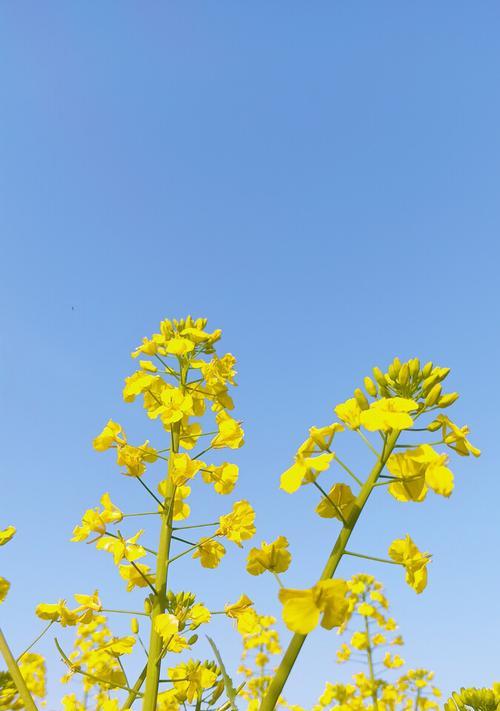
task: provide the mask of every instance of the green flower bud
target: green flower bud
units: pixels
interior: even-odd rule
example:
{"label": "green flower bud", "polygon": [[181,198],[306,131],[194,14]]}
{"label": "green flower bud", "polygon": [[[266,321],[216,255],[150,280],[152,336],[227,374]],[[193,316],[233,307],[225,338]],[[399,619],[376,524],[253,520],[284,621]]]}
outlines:
{"label": "green flower bud", "polygon": [[441,384],[437,383],[439,384],[434,385],[428,394],[425,399],[425,404],[427,407],[431,407],[436,404],[439,399],[441,395],[442,388]]}
{"label": "green flower bud", "polygon": [[442,425],[441,424],[439,421],[435,420],[428,424],[427,429],[428,430],[432,432],[434,432],[440,429]]}
{"label": "green flower bud", "polygon": [[367,377],[364,378],[364,384],[365,388],[369,395],[373,397],[377,397],[377,388],[375,384],[371,379],[371,378],[367,376]]}
{"label": "green flower bud", "polygon": [[354,396],[361,410],[365,410],[369,408],[369,403],[366,397],[362,391],[358,387],[354,392]]}
{"label": "green flower bud", "polygon": [[373,369],[373,374],[376,381],[379,385],[385,385],[386,380],[384,375],[380,368],[379,369],[376,365]]}
{"label": "green flower bud", "polygon": [[423,366],[422,371],[422,375],[424,379],[428,377],[432,371],[433,367],[433,363],[432,362],[428,362]]}
{"label": "green flower bud", "polygon": [[418,374],[420,370],[420,362],[419,358],[415,358],[409,361],[409,367],[410,375],[414,377],[414,376],[419,375]]}
{"label": "green flower bud", "polygon": [[398,382],[403,386],[407,384],[409,380],[409,374],[410,376],[409,367],[407,363],[406,363],[402,365],[398,375]]}
{"label": "green flower bud", "polygon": [[451,406],[459,397],[459,394],[456,392],[444,395],[439,399],[438,404],[439,407],[444,408]]}

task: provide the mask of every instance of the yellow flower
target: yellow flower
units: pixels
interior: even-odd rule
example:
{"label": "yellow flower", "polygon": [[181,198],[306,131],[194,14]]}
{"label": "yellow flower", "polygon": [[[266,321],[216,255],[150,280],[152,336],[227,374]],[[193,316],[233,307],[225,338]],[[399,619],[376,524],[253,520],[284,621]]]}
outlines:
{"label": "yellow flower", "polygon": [[136,542],[144,532],[141,528],[132,538],[125,539],[121,536],[116,538],[108,536],[101,537],[96,543],[96,549],[108,551],[113,555],[115,565],[119,564],[121,560],[135,561],[146,555],[146,550]]}
{"label": "yellow flower", "polygon": [[421,593],[425,589],[427,582],[427,571],[426,567],[430,560],[429,553],[422,553],[414,543],[408,534],[405,539],[398,539],[393,541],[388,551],[390,556],[393,561],[404,566],[406,570],[406,581],[417,593]]}
{"label": "yellow flower", "polygon": [[132,358],[136,358],[142,353],[149,355],[155,355],[158,350],[158,343],[153,339],[144,338],[142,339],[142,343],[131,355]]}
{"label": "yellow flower", "polygon": [[169,642],[171,637],[177,634],[179,629],[179,621],[175,615],[167,613],[157,615],[154,621],[154,627],[156,631],[162,638],[164,642]]}
{"label": "yellow flower", "polygon": [[200,460],[192,459],[187,453],[172,453],[170,459],[170,467],[169,475],[175,485],[180,486],[184,484],[189,480],[193,478],[200,469],[205,466],[205,463]]}
{"label": "yellow flower", "polygon": [[187,618],[191,623],[191,629],[195,629],[202,624],[207,624],[211,619],[211,614],[207,607],[201,603],[197,603],[191,607],[187,616]]}
{"label": "yellow flower", "polygon": [[387,651],[383,660],[384,665],[388,668],[398,668],[404,665],[404,659],[400,656],[396,654],[392,655]]}
{"label": "yellow flower", "polygon": [[195,345],[192,341],[187,338],[180,337],[176,337],[167,342],[166,347],[166,352],[170,354],[182,356],[194,350]]}
{"label": "yellow flower", "polygon": [[74,528],[73,533],[72,541],[84,541],[91,533],[95,533],[99,537],[105,534],[106,530],[106,524],[111,523],[116,523],[122,520],[123,514],[119,508],[113,504],[108,493],[105,493],[101,498],[100,502],[104,510],[90,509],[85,512],[82,518],[82,523]]}
{"label": "yellow flower", "polygon": [[189,660],[188,662],[179,664],[179,665],[168,670],[168,676],[172,680],[178,695],[181,699],[191,703],[206,689],[210,688],[217,682],[217,674],[202,663]]}
{"label": "yellow flower", "polygon": [[179,443],[182,448],[189,450],[193,449],[202,433],[202,426],[198,423],[189,424],[188,416],[184,416],[182,420]]}
{"label": "yellow flower", "polygon": [[259,623],[258,616],[253,607],[253,603],[247,595],[242,594],[236,603],[225,605],[224,610],[228,618],[236,620],[238,632],[241,634],[252,634],[259,629]]}
{"label": "yellow flower", "polygon": [[368,649],[368,638],[366,632],[354,632],[350,642],[351,646],[360,651]]}
{"label": "yellow flower", "polygon": [[378,431],[401,430],[409,428],[413,425],[413,420],[409,413],[418,409],[418,404],[412,399],[400,397],[394,397],[392,398],[382,398],[370,404],[369,409],[362,411],[360,417],[361,424],[367,429],[371,431]]}
{"label": "yellow flower", "polygon": [[238,466],[230,463],[224,463],[218,466],[212,465],[208,466],[202,470],[201,474],[203,479],[206,483],[213,483],[215,492],[219,494],[224,495],[231,493],[238,479]]}
{"label": "yellow flower", "polygon": [[176,488],[175,492],[173,510],[173,520],[176,521],[184,520],[190,516],[190,506],[184,501],[191,494],[191,487],[184,485]]}
{"label": "yellow flower", "polygon": [[294,464],[281,475],[280,484],[280,488],[289,493],[293,493],[299,489],[302,485],[315,481],[320,472],[326,471],[335,455],[332,453],[325,453],[314,457],[305,457],[297,453]]}
{"label": "yellow flower", "polygon": [[234,419],[225,411],[217,412],[216,420],[219,432],[212,440],[210,445],[214,448],[220,448],[227,447],[233,449],[240,448],[244,443],[244,433],[240,423]]}
{"label": "yellow flower", "polygon": [[340,648],[336,654],[338,663],[342,663],[348,661],[351,655],[351,651],[348,645],[344,643],[343,643]]}
{"label": "yellow flower", "polygon": [[287,570],[291,561],[291,555],[288,549],[288,540],[283,536],[279,536],[275,541],[269,544],[263,541],[260,548],[252,548],[248,556],[246,569],[252,575],[259,575],[267,570],[274,573],[281,573]]}
{"label": "yellow flower", "polygon": [[342,403],[341,403],[334,408],[336,415],[351,429],[355,430],[359,428],[361,424],[360,416],[362,411],[356,399],[355,398],[351,398]]}
{"label": "yellow flower", "polygon": [[119,436],[122,432],[121,426],[110,419],[102,431],[93,441],[93,447],[98,451],[105,451],[116,445],[117,443],[122,444],[125,440]]}
{"label": "yellow flower", "polygon": [[149,416],[153,419],[159,416],[165,426],[169,426],[174,423],[182,420],[185,415],[191,414],[193,407],[193,399],[190,394],[186,394],[180,389],[169,385],[163,387],[160,394],[160,398],[161,404],[157,404],[155,408],[149,411]]}
{"label": "yellow flower", "polygon": [[99,598],[97,590],[93,595],[79,594],[74,594],[74,598],[79,605],[78,611],[85,611],[89,610],[95,612],[99,612],[102,608],[102,604]]}
{"label": "yellow flower", "polygon": [[344,430],[344,426],[339,423],[331,423],[333,424],[320,428],[314,427],[314,426],[309,429],[309,438],[298,448],[298,453],[303,455],[327,451],[329,450],[335,434]]}
{"label": "yellow flower", "polygon": [[0,546],[4,545],[12,539],[16,532],[16,528],[13,526],[8,526],[8,527],[4,529],[0,529]]}
{"label": "yellow flower", "polygon": [[100,515],[102,519],[105,523],[115,523],[120,522],[123,518],[123,514],[121,510],[115,505],[111,501],[109,493],[104,493],[100,500],[103,510]]}
{"label": "yellow flower", "polygon": [[348,485],[341,483],[337,483],[332,486],[328,495],[328,498],[324,497],[318,505],[315,512],[321,517],[326,518],[336,518],[340,520],[347,520],[352,512],[353,506],[356,499]]}
{"label": "yellow flower", "polygon": [[144,564],[138,563],[134,565],[119,565],[119,571],[120,575],[127,583],[127,591],[131,591],[136,587],[142,588],[154,583],[154,576],[150,572],[150,567]]}
{"label": "yellow flower", "polygon": [[199,540],[200,542],[199,546],[193,553],[193,559],[199,559],[202,566],[211,569],[217,568],[226,551],[225,547],[220,542],[204,537]]}
{"label": "yellow flower", "polygon": [[48,604],[42,603],[37,606],[34,613],[41,619],[59,622],[62,626],[75,626],[83,616],[80,613],[81,607],[71,611],[66,605],[65,600],[61,600],[57,603],[53,604]]}
{"label": "yellow flower", "polygon": [[5,599],[7,595],[10,588],[10,583],[4,578],[0,576],[0,603],[2,603]]}
{"label": "yellow flower", "polygon": [[389,472],[400,480],[389,485],[389,493],[399,501],[414,501],[419,502],[425,499],[429,488],[439,495],[450,496],[453,489],[453,474],[445,465],[448,459],[447,455],[438,453],[429,445],[425,444],[401,453],[391,455],[387,463],[387,468]]}
{"label": "yellow flower", "polygon": [[[175,490],[173,509],[173,520],[176,521],[184,520],[190,516],[190,506],[185,501],[191,493],[191,488],[186,485],[181,486],[177,486]],[[168,487],[168,479],[165,479],[158,484],[158,490],[161,495],[165,497],[167,495]]]}
{"label": "yellow flower", "polygon": [[288,628],[293,631],[300,634],[307,634],[317,626],[322,614],[321,626],[327,629],[331,629],[335,626],[340,626],[344,620],[348,606],[346,595],[348,589],[345,581],[340,579],[332,579],[319,582],[310,589],[302,590],[281,588],[278,596],[283,605],[283,618]]}
{"label": "yellow flower", "polygon": [[104,651],[109,653],[114,656],[120,656],[124,654],[130,654],[133,650],[136,641],[134,637],[130,636],[119,638],[114,638],[99,648],[99,651]]}
{"label": "yellow flower", "polygon": [[140,370],[125,379],[125,386],[123,390],[123,398],[125,402],[133,402],[137,396],[150,388],[153,384],[159,380],[158,376]]}
{"label": "yellow flower", "polygon": [[229,513],[219,517],[219,527],[214,535],[219,536],[224,536],[229,540],[241,547],[241,542],[250,539],[255,533],[255,512],[248,501],[236,501],[233,505],[233,510]]}
{"label": "yellow flower", "polygon": [[117,464],[120,466],[125,466],[127,470],[125,474],[129,476],[138,477],[143,475],[146,470],[145,462],[152,463],[156,461],[158,457],[157,451],[153,448],[149,446],[147,439],[141,446],[137,447],[127,444],[118,447],[117,452]]}
{"label": "yellow flower", "polygon": [[441,425],[443,441],[458,454],[462,456],[467,456],[471,454],[476,457],[480,456],[481,451],[470,443],[467,438],[469,431],[467,425],[460,428],[452,422],[449,418],[444,415],[439,415],[435,421]]}

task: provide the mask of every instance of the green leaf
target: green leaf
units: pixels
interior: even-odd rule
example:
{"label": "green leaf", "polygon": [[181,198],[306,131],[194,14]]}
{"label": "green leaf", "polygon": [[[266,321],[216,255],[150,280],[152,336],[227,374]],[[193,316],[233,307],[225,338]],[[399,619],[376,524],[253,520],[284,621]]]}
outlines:
{"label": "green leaf", "polygon": [[233,711],[238,711],[235,701],[238,694],[244,686],[242,684],[238,689],[234,689],[234,685],[232,680],[228,674],[219,651],[214,641],[207,635],[207,638],[211,646],[220,668],[228,700],[228,705],[224,704],[221,708],[230,709]]}

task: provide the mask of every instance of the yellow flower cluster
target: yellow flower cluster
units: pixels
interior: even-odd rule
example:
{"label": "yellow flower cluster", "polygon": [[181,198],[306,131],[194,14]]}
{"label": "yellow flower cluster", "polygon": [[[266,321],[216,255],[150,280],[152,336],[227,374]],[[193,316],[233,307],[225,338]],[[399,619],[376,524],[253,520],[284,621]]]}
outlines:
{"label": "yellow flower cluster", "polygon": [[351,625],[349,643],[342,643],[337,653],[337,661],[341,663],[352,662],[366,665],[368,672],[354,673],[351,684],[327,683],[324,691],[314,706],[313,711],[336,709],[347,711],[392,711],[398,709],[405,711],[427,711],[439,708],[436,700],[440,695],[440,690],[431,685],[434,674],[424,669],[410,670],[392,682],[382,676],[381,666],[388,673],[401,668],[405,663],[403,658],[394,650],[403,645],[403,638],[398,634],[396,621],[388,615],[389,603],[383,592],[383,585],[372,576],[360,574],[348,580],[348,612],[339,633],[345,634]]}
{"label": "yellow flower cluster", "polygon": [[[348,581],[335,576],[344,555],[399,565],[404,569],[407,583],[419,594],[425,588],[430,555],[420,551],[408,534],[391,542],[387,560],[347,549],[354,528],[371,494],[383,487],[399,502],[422,502],[430,491],[447,498],[452,492],[455,480],[449,467],[449,454],[478,457],[481,452],[468,441],[469,427],[459,427],[440,411],[453,405],[459,394],[442,392],[449,370],[415,358],[403,363],[396,357],[384,374],[378,367],[348,399],[333,408],[337,420],[323,427],[311,427],[288,469],[281,475],[280,488],[291,494],[306,486],[321,493],[315,512],[330,527],[332,518],[340,531],[320,578],[305,590],[285,585],[279,576],[289,570],[292,558],[287,538],[283,534],[250,549],[245,566],[252,577],[268,572],[278,580],[283,621],[295,635],[275,675],[271,659],[281,651],[274,618],[258,614],[247,594],[224,606],[224,615],[233,620],[243,642],[241,671],[246,685],[235,690],[214,644],[215,663],[185,657],[198,641],[198,629],[211,621],[213,613],[190,592],[171,591],[175,561],[187,554],[207,569],[217,568],[225,554],[227,541],[241,547],[256,534],[255,511],[247,500],[237,500],[213,521],[179,525],[191,516],[190,495],[199,482],[219,495],[231,495],[238,481],[238,465],[224,460],[223,449],[237,450],[245,443],[242,422],[233,416],[234,404],[229,390],[235,385],[235,358],[229,353],[219,356],[215,350],[222,331],[207,331],[207,320],[188,317],[182,320],[166,320],[131,353],[137,369],[125,381],[122,398],[129,404],[140,398],[146,415],[163,440],[152,445],[148,439],[139,445],[130,443],[122,425],[111,418],[92,442],[96,452],[114,450],[119,470],[137,484],[152,509],[124,513],[105,492],[98,507],[87,509],[73,531],[72,541],[93,543],[97,549],[108,553],[128,591],[144,590],[144,611],[105,609],[98,595],[74,594],[76,604],[70,608],[65,600],[37,605],[36,614],[41,620],[76,630],[75,646],[68,657],[56,642],[68,670],[65,682],[80,674],[83,686],[82,698],[72,690],[61,700],[64,711],[116,711],[140,701],[143,711],[180,711],[190,705],[198,711],[233,709],[233,696],[246,699],[249,711],[270,711],[281,706],[293,711],[304,711],[300,706],[287,703],[280,694],[306,636],[319,625],[344,633],[351,624],[349,643],[344,642],[337,653],[338,662],[351,662],[361,656],[368,667],[348,684],[328,683],[313,711],[340,707],[344,711],[429,711],[437,708],[438,690],[432,687],[432,673],[422,669],[409,670],[394,682],[381,677],[377,664],[389,675],[405,664],[397,650],[403,643],[394,620],[388,616],[388,602],[375,578],[361,574]],[[41,699],[46,694],[43,658],[25,652],[18,663],[30,691]],[[360,437],[374,459],[368,474],[357,473],[345,462],[342,445],[346,437]],[[9,674],[0,676],[0,710],[23,708]],[[126,658],[140,645],[146,652],[145,666],[134,683],[128,679]],[[114,636],[104,613],[129,614],[131,635]],[[151,548],[143,526],[127,530],[131,517],[149,517],[157,526],[157,545]],[[12,539],[16,529],[9,527],[0,532],[0,546]],[[0,602],[5,598],[10,584],[0,577]],[[140,627],[145,626],[150,641],[147,648]],[[228,701],[218,704],[225,691]],[[203,527],[203,535],[191,533]]]}
{"label": "yellow flower cluster", "polygon": [[[32,696],[42,700],[46,697],[46,667],[44,658],[39,654],[29,652],[22,655],[18,663],[19,669],[25,681],[27,687]],[[0,711],[17,711],[25,708],[23,701],[12,679],[8,673],[0,671]]]}

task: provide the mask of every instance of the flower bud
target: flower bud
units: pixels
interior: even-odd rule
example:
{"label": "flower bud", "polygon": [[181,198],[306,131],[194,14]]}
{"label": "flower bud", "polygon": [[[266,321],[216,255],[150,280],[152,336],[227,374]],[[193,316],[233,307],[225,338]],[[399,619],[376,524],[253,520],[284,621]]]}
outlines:
{"label": "flower bud", "polygon": [[402,365],[398,375],[398,382],[403,386],[407,384],[409,379],[409,367],[407,363],[406,363]]}
{"label": "flower bud", "polygon": [[380,396],[383,397],[389,397],[390,394],[388,388],[384,386],[380,386]]}
{"label": "flower bud", "polygon": [[459,397],[459,394],[456,392],[444,395],[439,399],[438,404],[439,407],[444,408],[451,406]]}
{"label": "flower bud", "polygon": [[451,370],[448,366],[443,368],[437,368],[433,369],[437,372],[437,375],[440,381],[444,380],[447,377]]}
{"label": "flower bud", "polygon": [[420,362],[419,358],[415,358],[409,361],[409,368],[410,374],[411,376],[415,376],[419,373],[420,369]]}
{"label": "flower bud", "polygon": [[385,377],[382,371],[376,365],[373,369],[373,374],[375,379],[379,385],[385,385]]}
{"label": "flower bud", "polygon": [[137,618],[133,617],[130,622],[130,624],[131,630],[133,634],[137,634],[139,631],[139,626]]}
{"label": "flower bud", "polygon": [[442,388],[441,384],[437,383],[439,384],[434,385],[428,394],[425,399],[425,405],[428,407],[435,405],[441,395]]}
{"label": "flower bud", "polygon": [[388,373],[391,378],[396,379],[398,375],[399,371],[401,367],[401,363],[398,357],[395,357],[393,361],[389,366],[388,369]]}
{"label": "flower bud", "polygon": [[437,381],[437,376],[434,374],[432,374],[426,378],[423,382],[422,387],[422,392],[425,397],[435,385]]}
{"label": "flower bud", "polygon": [[146,614],[150,615],[152,610],[152,602],[149,596],[144,600],[144,610]]}
{"label": "flower bud", "polygon": [[422,371],[422,375],[424,379],[428,377],[430,374],[433,368],[433,364],[432,362],[428,362],[423,366]]}
{"label": "flower bud", "polygon": [[434,432],[440,429],[441,425],[442,426],[440,422],[436,420],[435,420],[428,424],[427,429],[428,430],[432,432]]}
{"label": "flower bud", "polygon": [[367,376],[367,377],[364,378],[364,384],[365,388],[369,395],[373,397],[377,397],[377,388],[375,384],[371,379],[371,378]]}
{"label": "flower bud", "polygon": [[197,634],[193,634],[188,640],[187,639],[188,645],[192,646],[193,645],[197,642],[198,638],[198,636]]}
{"label": "flower bud", "polygon": [[358,388],[356,388],[355,392],[354,390],[354,395],[357,402],[361,410],[365,410],[369,408],[369,404],[367,399],[363,392]]}

